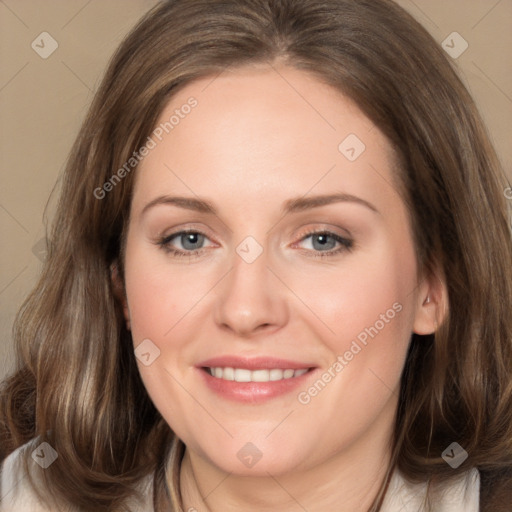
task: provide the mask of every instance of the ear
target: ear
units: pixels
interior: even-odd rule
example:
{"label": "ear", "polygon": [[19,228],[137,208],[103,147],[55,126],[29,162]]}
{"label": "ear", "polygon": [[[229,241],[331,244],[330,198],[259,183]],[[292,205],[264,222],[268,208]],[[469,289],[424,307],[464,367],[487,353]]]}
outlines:
{"label": "ear", "polygon": [[119,302],[122,306],[127,329],[131,330],[130,316],[127,301],[124,282],[120,274],[118,265],[117,261],[110,266],[111,280],[115,297]]}
{"label": "ear", "polygon": [[433,334],[445,318],[448,310],[448,297],[445,277],[438,268],[424,277],[419,286],[419,291],[417,295],[417,299],[416,310],[413,327],[413,332],[420,335]]}

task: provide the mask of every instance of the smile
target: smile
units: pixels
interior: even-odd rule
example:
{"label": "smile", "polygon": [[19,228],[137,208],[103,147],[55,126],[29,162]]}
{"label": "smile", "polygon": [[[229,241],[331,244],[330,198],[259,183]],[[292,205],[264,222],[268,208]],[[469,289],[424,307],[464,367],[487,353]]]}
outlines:
{"label": "smile", "polygon": [[205,370],[212,376],[216,378],[228,381],[245,382],[266,382],[277,381],[299,377],[308,372],[309,368],[297,369],[281,369],[277,368],[267,369],[261,369],[251,370],[243,368],[221,367],[206,367]]}

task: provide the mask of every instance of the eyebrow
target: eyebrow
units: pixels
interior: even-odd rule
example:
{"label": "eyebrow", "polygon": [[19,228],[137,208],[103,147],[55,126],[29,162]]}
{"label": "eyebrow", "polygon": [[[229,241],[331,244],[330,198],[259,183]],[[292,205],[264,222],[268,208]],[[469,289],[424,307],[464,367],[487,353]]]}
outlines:
{"label": "eyebrow", "polygon": [[[340,202],[345,203],[353,203],[361,205],[378,214],[379,212],[376,207],[369,202],[359,197],[350,194],[340,193],[334,194],[295,198],[285,201],[282,208],[283,214],[300,212],[315,208]],[[217,209],[207,200],[197,198],[180,196],[170,196],[164,195],[156,198],[146,204],[141,213],[142,216],[151,208],[158,205],[169,205],[206,214],[218,215]]]}

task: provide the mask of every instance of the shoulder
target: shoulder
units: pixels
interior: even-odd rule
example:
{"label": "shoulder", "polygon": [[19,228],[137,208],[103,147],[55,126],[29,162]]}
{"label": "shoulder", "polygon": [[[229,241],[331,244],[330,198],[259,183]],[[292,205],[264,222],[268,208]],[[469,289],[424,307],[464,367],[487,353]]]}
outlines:
{"label": "shoulder", "polygon": [[[433,489],[432,498],[433,509],[437,512],[479,512],[480,486],[480,475],[478,469],[472,468],[447,484]],[[412,512],[423,512],[427,488],[427,483],[413,483],[409,481],[399,472],[394,472],[392,479],[382,507],[380,512],[390,512],[403,509]]]}
{"label": "shoulder", "polygon": [[[0,466],[0,512],[54,512],[43,505],[30,484],[27,472],[28,470],[36,486],[42,486],[41,471],[44,471],[45,460],[50,461],[57,455],[49,453],[49,445],[43,446],[39,439],[35,438],[19,448],[9,455]],[[131,512],[147,512],[153,510],[152,501],[152,492],[153,482],[152,478],[145,478],[140,485],[140,489],[146,498],[146,502],[142,506],[138,503],[129,503]],[[61,509],[64,512],[79,512],[77,508],[70,505]],[[24,466],[24,457],[28,457],[28,469]],[[43,462],[38,462],[39,458]]]}

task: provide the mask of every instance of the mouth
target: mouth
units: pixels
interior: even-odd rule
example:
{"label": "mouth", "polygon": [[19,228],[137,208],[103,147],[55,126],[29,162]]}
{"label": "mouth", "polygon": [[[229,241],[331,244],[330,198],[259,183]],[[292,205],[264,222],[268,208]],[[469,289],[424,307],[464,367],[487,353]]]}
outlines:
{"label": "mouth", "polygon": [[274,382],[283,380],[296,378],[301,376],[312,370],[312,368],[305,368],[295,369],[285,368],[287,369],[276,368],[268,369],[264,368],[252,370],[244,368],[222,367],[203,367],[201,368],[214,378],[242,383],[249,382]]}
{"label": "mouth", "polygon": [[214,392],[220,398],[232,401],[255,404],[263,402],[277,397],[289,395],[295,390],[301,386],[305,387],[310,377],[318,368],[312,364],[269,357],[258,357],[222,356],[201,362],[196,368],[202,381],[210,391]]}

